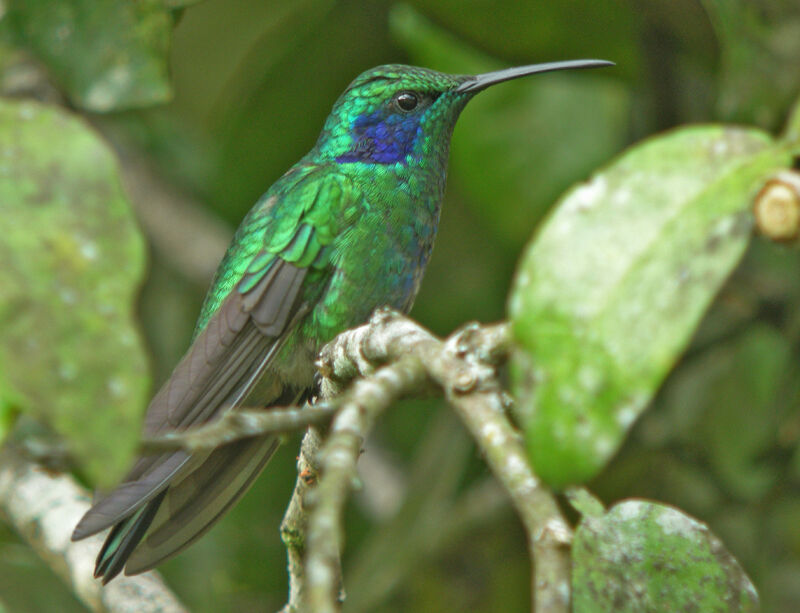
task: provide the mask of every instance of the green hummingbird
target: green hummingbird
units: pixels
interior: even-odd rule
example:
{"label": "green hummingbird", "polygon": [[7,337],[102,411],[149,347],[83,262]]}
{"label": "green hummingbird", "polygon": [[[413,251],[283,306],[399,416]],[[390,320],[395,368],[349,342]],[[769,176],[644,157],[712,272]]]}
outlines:
{"label": "green hummingbird", "polygon": [[[418,67],[388,64],[368,70],[354,80],[336,102],[313,149],[270,187],[242,221],[217,271],[201,311],[191,346],[147,408],[143,432],[148,438],[199,425],[239,407],[268,407],[299,403],[314,390],[315,359],[321,346],[343,331],[366,321],[373,309],[385,305],[406,313],[410,310],[432,250],[444,193],[450,137],[459,113],[476,93],[498,83],[541,72],[613,65],[602,60],[576,60],[518,67],[474,76],[446,74]],[[269,435],[230,443],[202,455],[178,451],[140,457],[120,486],[94,504],[75,527],[73,541],[112,528],[97,558],[95,575],[107,583],[124,568],[127,575],[144,572],[174,555],[205,533],[248,489],[277,448],[278,438]]]}

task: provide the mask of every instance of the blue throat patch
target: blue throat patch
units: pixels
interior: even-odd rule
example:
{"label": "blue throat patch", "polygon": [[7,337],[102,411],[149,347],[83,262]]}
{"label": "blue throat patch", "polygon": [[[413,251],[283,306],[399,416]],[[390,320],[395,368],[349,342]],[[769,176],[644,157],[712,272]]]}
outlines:
{"label": "blue throat patch", "polygon": [[383,112],[377,111],[371,114],[359,116],[353,123],[351,127],[354,143],[354,147],[349,151],[337,157],[336,161],[340,163],[361,162],[368,162],[382,164],[394,164],[398,162],[405,163],[406,157],[412,152],[419,128],[420,115],[407,115],[391,114],[387,117]]}

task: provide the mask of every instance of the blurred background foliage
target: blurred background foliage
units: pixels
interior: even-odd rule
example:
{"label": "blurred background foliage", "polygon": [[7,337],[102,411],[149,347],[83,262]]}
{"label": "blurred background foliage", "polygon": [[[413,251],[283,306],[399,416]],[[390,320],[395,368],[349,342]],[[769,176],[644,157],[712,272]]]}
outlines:
{"label": "blurred background foliage", "polygon": [[[722,121],[750,124],[777,134],[800,90],[800,7],[795,0],[574,1],[554,3],[471,0],[396,2],[235,0],[117,2],[6,0],[0,5],[0,86],[4,92],[63,104],[89,122],[115,150],[125,167],[134,163],[184,206],[170,222],[153,220],[147,196],[133,199],[150,248],[149,269],[137,304],[139,325],[150,357],[153,386],[163,381],[186,347],[207,283],[228,236],[258,196],[312,145],[333,101],[359,71],[384,62],[409,62],[451,72],[471,72],[548,60],[597,57],[616,61],[617,69],[541,77],[508,84],[481,95],[466,109],[453,137],[449,186],[436,250],[412,316],[442,335],[469,321],[503,319],[510,280],[523,246],[558,195],[634,141],[681,123]],[[797,251],[756,240],[705,319],[692,344],[609,467],[589,486],[606,502],[641,496],[669,503],[708,523],[742,564],[758,588],[765,611],[800,610],[800,362],[800,281]],[[381,423],[360,463],[365,486],[349,507],[345,572],[349,611],[519,611],[529,606],[529,562],[522,529],[456,420],[440,402],[420,400],[395,408]],[[290,439],[249,494],[210,534],[160,570],[193,611],[258,611],[279,609],[286,597],[285,554],[278,537],[278,525],[295,479],[294,456],[299,441]],[[0,547],[0,596],[10,611],[80,611],[80,606],[14,534],[4,530]],[[28,87],[30,63],[48,72],[51,87]],[[28,401],[0,387],[0,409]],[[138,175],[125,177],[131,194],[141,187]],[[190,229],[169,234],[161,226],[180,226],[184,217]],[[116,430],[139,429],[134,416]],[[98,476],[84,465],[83,476],[94,483]],[[115,409],[93,404],[91,412]]]}

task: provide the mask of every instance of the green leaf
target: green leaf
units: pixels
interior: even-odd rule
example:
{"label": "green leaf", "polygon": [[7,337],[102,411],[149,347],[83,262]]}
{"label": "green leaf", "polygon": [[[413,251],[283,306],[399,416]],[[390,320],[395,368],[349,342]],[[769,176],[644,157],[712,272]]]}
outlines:
{"label": "green leaf", "polygon": [[0,111],[0,253],[0,393],[65,436],[73,453],[92,479],[101,484],[112,484],[128,465],[138,440],[140,415],[148,397],[147,363],[133,319],[134,298],[143,274],[144,245],[130,209],[122,193],[113,156],[88,126],[66,113],[30,102],[0,101]]}
{"label": "green leaf", "polygon": [[632,612],[647,611],[758,611],[759,605],[756,590],[738,563],[705,525],[671,507],[651,502],[632,500],[617,504],[603,517],[585,516],[576,530],[572,551],[572,584],[573,610],[577,613],[596,611]]}
{"label": "green leaf", "polygon": [[616,451],[629,427],[642,411],[680,355],[716,292],[740,259],[751,233],[750,199],[767,176],[777,168],[791,163],[788,154],[761,131],[715,126],[685,128],[660,136],[633,148],[590,180],[567,193],[524,253],[508,303],[514,336],[520,346],[512,361],[513,381],[534,467],[540,476],[556,487],[581,482],[595,475]]}
{"label": "green leaf", "polygon": [[171,23],[169,13],[161,0],[106,0],[99,2],[92,0],[5,0],[6,12],[0,25],[13,43],[30,51],[44,63],[75,105],[92,111],[103,112],[141,107],[161,103],[170,99],[172,94],[168,78],[167,61]]}
{"label": "green leaf", "polygon": [[[626,142],[631,93],[619,82],[615,68],[595,71],[541,75],[501,85],[479,94],[468,106],[459,120],[452,139],[451,162],[453,182],[464,187],[465,200],[481,218],[485,227],[516,252],[529,236],[537,221],[566,188],[615,154]],[[487,56],[434,25],[410,7],[401,5],[393,11],[390,23],[394,36],[409,52],[416,63],[455,73],[477,73],[505,67],[505,62]],[[587,105],[591,105],[592,113],[586,113]]]}

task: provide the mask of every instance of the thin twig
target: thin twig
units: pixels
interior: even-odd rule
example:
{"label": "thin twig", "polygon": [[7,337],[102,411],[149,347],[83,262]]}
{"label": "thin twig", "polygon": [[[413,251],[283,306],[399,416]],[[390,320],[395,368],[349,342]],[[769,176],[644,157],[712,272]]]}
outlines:
{"label": "thin twig", "polygon": [[184,449],[190,452],[207,451],[239,439],[269,434],[280,434],[300,430],[310,425],[327,422],[338,408],[326,403],[301,407],[293,407],[262,409],[246,409],[227,412],[216,421],[182,431],[173,431],[158,437],[143,439],[140,448],[141,453],[154,453]]}
{"label": "thin twig", "polygon": [[313,496],[313,506],[308,522],[306,568],[309,611],[316,613],[333,613],[339,610],[343,595],[340,586],[339,546],[343,542],[342,518],[345,501],[354,479],[356,466],[362,443],[380,413],[387,408],[399,397],[422,386],[426,380],[425,370],[415,357],[408,355],[377,371],[369,378],[356,381],[343,400],[340,409],[332,423],[330,433],[319,456],[322,476]]}
{"label": "thin twig", "polygon": [[154,571],[131,577],[120,577],[106,586],[92,578],[95,557],[106,535],[96,535],[78,542],[71,542],[70,536],[74,526],[90,505],[90,497],[69,475],[52,473],[24,457],[7,444],[0,451],[0,512],[8,523],[13,526],[48,565],[70,586],[77,597],[92,611],[105,611],[117,613],[183,613],[187,611]]}
{"label": "thin twig", "polygon": [[298,476],[295,488],[281,524],[281,538],[287,550],[287,567],[289,578],[289,598],[281,613],[296,613],[305,611],[306,587],[304,558],[306,547],[305,539],[307,531],[308,513],[306,506],[306,495],[317,483],[319,472],[317,457],[321,442],[320,432],[315,427],[310,427],[304,436],[297,462]]}
{"label": "thin twig", "polygon": [[[449,359],[431,362],[431,376],[442,384],[448,399],[466,424],[485,456],[486,462],[510,495],[515,508],[526,528],[529,550],[533,564],[532,589],[533,610],[544,612],[569,611],[570,585],[570,564],[569,545],[572,533],[551,492],[542,486],[530,467],[522,442],[504,412],[505,398],[495,379],[485,379],[480,386],[465,394],[458,386],[459,379],[450,377]],[[457,335],[448,340],[442,356],[456,357],[463,349],[462,339]]]}

